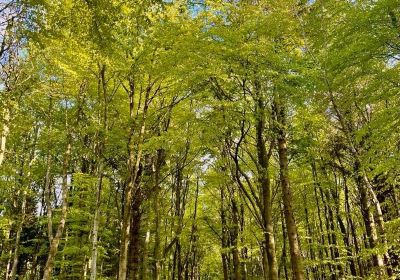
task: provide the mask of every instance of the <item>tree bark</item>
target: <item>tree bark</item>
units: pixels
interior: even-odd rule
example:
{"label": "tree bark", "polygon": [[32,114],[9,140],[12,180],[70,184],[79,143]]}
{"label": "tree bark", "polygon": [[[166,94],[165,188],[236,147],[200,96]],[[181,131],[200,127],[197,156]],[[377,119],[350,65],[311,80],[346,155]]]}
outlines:
{"label": "tree bark", "polygon": [[9,127],[10,117],[10,109],[8,108],[4,108],[3,117],[3,121],[1,133],[0,142],[0,166],[1,166],[4,160],[6,151],[6,143],[8,135],[10,131]]}
{"label": "tree bark", "polygon": [[59,243],[64,231],[67,216],[69,187],[68,184],[68,170],[71,153],[71,148],[70,137],[68,134],[68,141],[66,151],[64,156],[63,167],[62,190],[62,205],[61,218],[57,230],[56,234],[52,240],[49,251],[46,263],[44,270],[43,280],[47,280],[51,279],[56,254],[57,254]]}
{"label": "tree bark", "polygon": [[292,194],[289,182],[289,170],[287,149],[286,130],[286,121],[285,110],[279,99],[274,101],[277,125],[277,136],[280,172],[280,182],[282,190],[282,195],[284,210],[284,214],[288,236],[290,253],[293,275],[293,279],[298,280],[303,280],[304,276],[301,253],[299,245],[296,222],[295,221],[292,203]]}
{"label": "tree bark", "polygon": [[141,198],[136,196],[133,202],[131,208],[130,237],[129,242],[128,255],[127,272],[126,279],[133,280],[140,280],[140,266],[141,258],[143,251],[141,247],[141,238],[140,233],[142,226],[141,204]]}
{"label": "tree bark", "polygon": [[[360,194],[360,199],[361,209],[363,217],[370,249],[375,248],[378,244],[378,235],[374,218],[371,208],[370,201],[368,197],[368,193],[360,172],[360,164],[357,160],[354,164],[354,168],[355,180],[358,187],[358,190]],[[383,255],[374,253],[373,256],[373,260],[374,266],[378,267],[379,271],[383,272],[384,268],[384,264]]]}
{"label": "tree bark", "polygon": [[285,226],[284,217],[284,207],[282,203],[281,203],[280,207],[281,209],[280,214],[281,212],[281,224],[282,230],[283,244],[281,260],[281,264],[279,266],[278,274],[280,279],[281,271],[281,267],[283,267],[285,279],[287,280],[289,279],[288,275],[288,271],[286,263],[287,253],[287,242],[286,244],[287,236],[287,231]]}
{"label": "tree bark", "polygon": [[146,235],[145,238],[141,255],[142,255],[141,262],[140,280],[147,280],[148,278],[148,252],[150,240],[150,232],[149,225],[147,225]]}
{"label": "tree bark", "polygon": [[155,217],[155,221],[154,254],[154,275],[153,280],[160,280],[161,266],[161,251],[160,228],[161,219],[160,206],[160,191],[159,180],[162,156],[163,151],[158,149],[157,154],[156,163],[153,162],[153,166],[154,196],[154,200],[153,204]]}
{"label": "tree bark", "polygon": [[103,165],[101,162],[98,168],[98,178],[96,194],[96,201],[94,217],[93,221],[92,242],[91,266],[90,276],[90,280],[95,280],[97,276],[97,269],[98,243],[98,233],[100,214],[101,196],[103,181]]}
{"label": "tree bark", "polygon": [[[47,144],[47,146],[48,152],[46,162],[46,172],[45,176],[44,195],[45,202],[46,206],[47,222],[47,227],[49,244],[51,244],[53,237],[52,211],[51,196],[53,192],[52,183],[51,169],[52,167],[52,156],[50,151],[51,147],[51,143],[50,138]],[[49,133],[51,134],[52,128],[51,115],[52,117],[52,99],[53,98],[49,97],[49,103],[48,118],[47,125],[49,129]]]}
{"label": "tree bark", "polygon": [[[97,267],[98,245],[98,233],[100,216],[101,196],[103,184],[103,172],[104,168],[103,157],[103,153],[107,137],[108,129],[108,98],[107,83],[105,75],[106,75],[106,66],[103,64],[100,68],[100,73],[98,81],[99,84],[98,89],[98,96],[99,103],[103,105],[102,108],[102,120],[99,121],[99,124],[102,124],[103,131],[97,131],[100,137],[95,150],[95,154],[97,158],[97,178],[98,178],[96,190],[96,200],[94,217],[93,221],[92,242],[91,267],[90,276],[90,280],[95,280],[97,277]],[[102,97],[101,99],[100,93],[102,93]],[[101,85],[101,91],[100,88],[100,83]]]}
{"label": "tree bark", "polygon": [[194,206],[194,210],[191,229],[189,242],[189,246],[188,250],[186,254],[184,265],[185,271],[185,275],[184,279],[189,279],[189,271],[191,276],[193,275],[194,269],[197,264],[195,262],[196,253],[197,231],[197,207],[198,203],[199,185],[199,178],[197,178],[196,184],[196,188]]}
{"label": "tree bark", "polygon": [[46,172],[45,179],[44,194],[46,207],[47,221],[47,225],[48,239],[50,244],[51,244],[53,237],[53,233],[52,212],[52,207],[51,200],[52,188],[51,169],[51,157],[50,152],[47,156]]}
{"label": "tree bark", "polygon": [[123,218],[121,232],[121,239],[119,263],[118,280],[126,280],[127,278],[128,251],[130,244],[131,233],[132,209],[133,197],[134,193],[139,195],[140,190],[138,189],[137,180],[139,172],[141,160],[142,160],[142,145],[143,143],[146,125],[147,110],[149,105],[149,97],[151,88],[147,89],[145,94],[143,111],[142,112],[142,119],[139,132],[137,145],[135,154],[135,147],[133,138],[135,129],[134,119],[134,84],[131,82],[130,105],[130,116],[132,121],[129,139],[128,148],[129,157],[128,162],[128,168],[129,176],[125,194],[125,198],[123,208]]}
{"label": "tree bark", "polygon": [[228,280],[229,278],[229,258],[227,254],[228,246],[228,231],[226,218],[225,199],[225,187],[221,185],[220,192],[220,200],[221,206],[220,210],[221,226],[221,249],[222,247],[221,254],[224,280]]}
{"label": "tree bark", "polygon": [[25,223],[26,209],[26,200],[27,192],[23,191],[22,203],[21,208],[21,221],[19,222],[16,234],[15,247],[14,245],[13,261],[11,270],[10,275],[10,279],[12,280],[16,279],[17,267],[19,261],[20,241],[24,223]]}
{"label": "tree bark", "polygon": [[262,201],[261,210],[263,221],[263,225],[265,248],[268,261],[268,274],[264,274],[266,279],[274,280],[278,280],[278,271],[275,247],[274,229],[272,219],[272,194],[269,175],[269,162],[272,152],[272,144],[269,152],[267,152],[264,133],[265,131],[265,105],[261,97],[261,93],[257,89],[256,111],[256,139],[258,163],[258,179],[261,191]]}
{"label": "tree bark", "polygon": [[230,196],[231,201],[232,219],[233,224],[231,229],[230,234],[232,245],[233,267],[234,272],[233,275],[235,280],[241,280],[242,278],[241,272],[240,259],[238,247],[238,241],[239,225],[238,208],[234,197],[234,193],[231,192],[231,198]]}

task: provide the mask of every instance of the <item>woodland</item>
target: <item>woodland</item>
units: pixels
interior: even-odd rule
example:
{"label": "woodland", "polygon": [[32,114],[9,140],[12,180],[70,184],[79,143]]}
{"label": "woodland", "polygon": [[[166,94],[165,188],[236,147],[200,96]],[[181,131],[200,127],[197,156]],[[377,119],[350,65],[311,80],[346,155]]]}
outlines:
{"label": "woodland", "polygon": [[400,0],[0,0],[0,279],[11,280],[117,279],[122,280],[279,280],[400,279]]}

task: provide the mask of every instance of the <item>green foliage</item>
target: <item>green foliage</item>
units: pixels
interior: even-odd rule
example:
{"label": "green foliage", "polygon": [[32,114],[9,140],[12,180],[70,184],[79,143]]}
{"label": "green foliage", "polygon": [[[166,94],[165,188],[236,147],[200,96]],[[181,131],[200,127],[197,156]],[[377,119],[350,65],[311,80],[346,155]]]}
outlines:
{"label": "green foliage", "polygon": [[[223,266],[231,278],[246,271],[247,279],[266,278],[266,208],[270,210],[280,280],[292,278],[292,262],[284,208],[283,181],[287,177],[293,216],[307,279],[371,279],[393,271],[393,279],[400,276],[399,139],[400,0],[321,1],[180,1],[65,0],[57,1],[39,0],[11,1],[0,4],[3,19],[0,26],[0,278],[42,279],[51,246],[50,236],[61,230],[52,279],[88,279],[92,273],[93,252],[97,252],[97,279],[116,279],[120,271],[124,224],[130,221],[128,276],[137,279],[180,279],[224,279]],[[283,136],[288,153],[287,174],[278,144]],[[265,205],[265,179],[271,191],[270,201]],[[268,153],[267,163],[262,165],[261,147]],[[63,201],[67,204],[65,226],[63,222]],[[129,189],[133,192],[131,204],[127,205]],[[379,257],[386,264],[377,266]]]}

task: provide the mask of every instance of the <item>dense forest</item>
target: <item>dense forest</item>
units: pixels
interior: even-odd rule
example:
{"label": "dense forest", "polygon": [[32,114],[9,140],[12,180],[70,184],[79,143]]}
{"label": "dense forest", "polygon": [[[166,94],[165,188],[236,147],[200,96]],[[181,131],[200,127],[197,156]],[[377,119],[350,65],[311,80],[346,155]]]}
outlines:
{"label": "dense forest", "polygon": [[400,63],[400,0],[12,0],[0,0],[0,279],[28,279],[209,280],[296,279],[400,279]]}

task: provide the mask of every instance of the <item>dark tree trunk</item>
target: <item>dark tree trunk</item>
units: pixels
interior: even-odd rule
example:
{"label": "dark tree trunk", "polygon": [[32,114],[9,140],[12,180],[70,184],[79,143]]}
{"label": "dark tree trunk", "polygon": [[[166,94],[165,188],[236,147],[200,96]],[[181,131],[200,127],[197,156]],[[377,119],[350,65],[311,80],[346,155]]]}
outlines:
{"label": "dark tree trunk", "polygon": [[134,201],[131,210],[130,237],[129,249],[128,258],[127,275],[127,279],[132,280],[142,280],[139,278],[140,264],[142,251],[141,248],[141,235],[140,237],[141,229],[141,218],[140,205],[141,205],[140,201]]}

